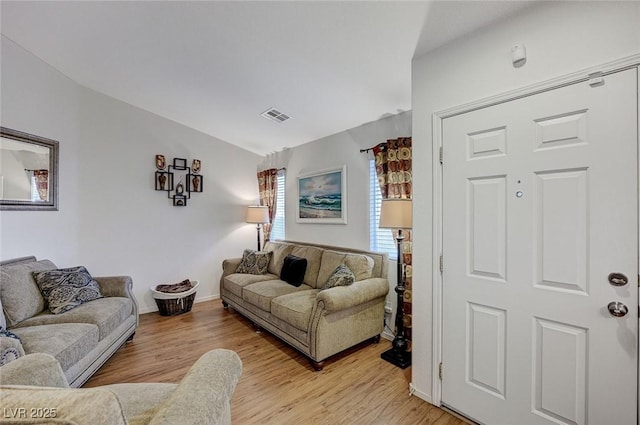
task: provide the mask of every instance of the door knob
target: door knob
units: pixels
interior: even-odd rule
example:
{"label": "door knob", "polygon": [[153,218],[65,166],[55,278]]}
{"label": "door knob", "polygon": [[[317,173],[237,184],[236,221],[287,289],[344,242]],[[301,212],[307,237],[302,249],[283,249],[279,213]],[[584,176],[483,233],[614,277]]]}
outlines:
{"label": "door knob", "polygon": [[608,275],[608,279],[611,285],[616,286],[623,286],[627,284],[628,283],[628,279],[624,274],[620,273],[611,273]]}
{"label": "door knob", "polygon": [[617,301],[613,301],[608,304],[608,309],[611,315],[617,317],[621,317],[625,316],[628,312],[628,308],[622,303]]}

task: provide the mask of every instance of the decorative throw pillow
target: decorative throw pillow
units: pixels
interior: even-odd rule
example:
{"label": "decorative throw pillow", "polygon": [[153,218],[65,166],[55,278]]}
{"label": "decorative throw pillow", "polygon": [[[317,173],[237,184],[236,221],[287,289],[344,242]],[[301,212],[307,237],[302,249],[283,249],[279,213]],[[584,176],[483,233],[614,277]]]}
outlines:
{"label": "decorative throw pillow", "polygon": [[62,313],[70,310],[82,304],[102,297],[98,283],[92,277],[84,266],[52,270],[32,273],[45,299],[48,303],[49,309],[51,313],[56,314]]}
{"label": "decorative throw pillow", "polygon": [[294,286],[299,287],[303,283],[305,274],[307,267],[307,259],[290,254],[288,254],[284,259],[284,260],[280,275],[280,279]]}
{"label": "decorative throw pillow", "polygon": [[272,254],[270,251],[257,251],[248,249],[244,249],[242,260],[236,270],[236,273],[253,274],[259,275],[267,273],[268,267]]}
{"label": "decorative throw pillow", "polygon": [[341,264],[334,270],[322,288],[322,290],[332,288],[338,286],[347,286],[352,284],[355,280],[355,276],[351,270],[345,265]]}
{"label": "decorative throw pillow", "polygon": [[0,328],[0,367],[20,357],[26,355],[23,348],[19,337],[13,333],[1,327]]}

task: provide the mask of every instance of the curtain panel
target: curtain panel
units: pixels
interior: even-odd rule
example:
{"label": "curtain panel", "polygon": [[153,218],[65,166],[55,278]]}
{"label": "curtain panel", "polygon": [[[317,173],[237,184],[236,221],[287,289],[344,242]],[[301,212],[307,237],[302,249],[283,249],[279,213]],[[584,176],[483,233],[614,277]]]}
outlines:
{"label": "curtain panel", "polygon": [[48,174],[49,174],[48,170],[34,170],[33,173],[35,180],[36,188],[41,201],[48,201]]}
{"label": "curtain panel", "polygon": [[[373,147],[377,175],[381,192],[382,199],[412,199],[412,137],[404,137],[396,139],[392,139]],[[412,230],[404,230],[403,234],[405,238],[402,247],[402,254],[405,267],[405,288],[403,304],[403,320],[405,335],[408,340],[412,340]],[[397,230],[394,230],[394,237],[397,236]]]}
{"label": "curtain panel", "polygon": [[270,240],[270,235],[272,224],[275,218],[277,195],[277,179],[278,169],[274,168],[257,172],[257,175],[259,191],[260,205],[268,207],[270,222],[263,224],[263,230],[265,243]]}

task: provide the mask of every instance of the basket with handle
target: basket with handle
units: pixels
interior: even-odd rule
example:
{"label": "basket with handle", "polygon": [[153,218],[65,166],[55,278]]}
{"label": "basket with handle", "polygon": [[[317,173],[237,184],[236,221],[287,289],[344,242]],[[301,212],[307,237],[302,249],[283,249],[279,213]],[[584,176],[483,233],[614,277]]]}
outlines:
{"label": "basket with handle", "polygon": [[192,288],[186,291],[173,293],[170,293],[158,291],[153,288],[150,289],[158,307],[160,314],[164,316],[171,316],[185,313],[190,311],[193,305],[199,281],[195,280],[191,280]]}

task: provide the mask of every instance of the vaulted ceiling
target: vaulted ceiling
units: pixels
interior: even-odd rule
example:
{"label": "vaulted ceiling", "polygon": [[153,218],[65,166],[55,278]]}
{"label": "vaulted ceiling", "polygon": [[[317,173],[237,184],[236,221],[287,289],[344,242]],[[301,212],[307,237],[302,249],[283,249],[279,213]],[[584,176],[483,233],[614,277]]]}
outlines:
{"label": "vaulted ceiling", "polygon": [[[259,154],[264,154],[312,141],[383,117],[411,109],[411,59],[529,7],[533,1],[140,1],[2,1],[0,6],[2,34],[81,85],[167,118]],[[291,118],[283,122],[268,121],[260,114],[273,107]]]}

